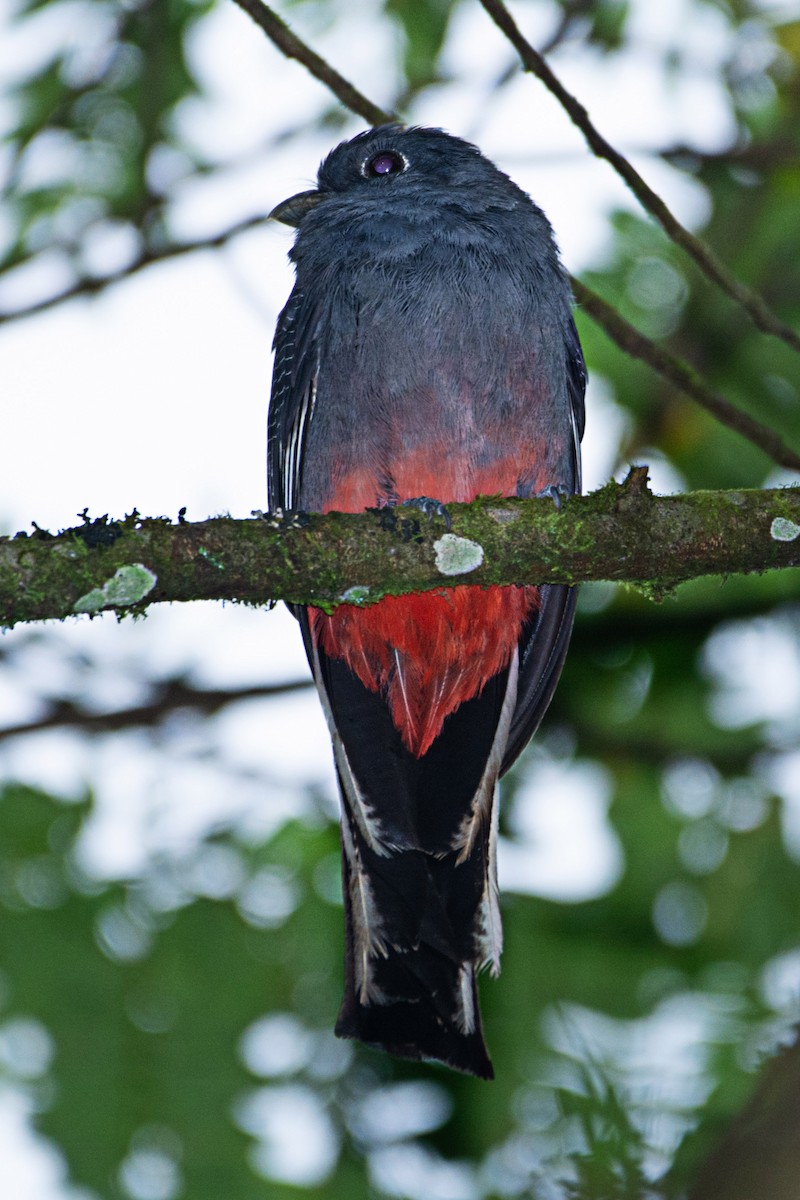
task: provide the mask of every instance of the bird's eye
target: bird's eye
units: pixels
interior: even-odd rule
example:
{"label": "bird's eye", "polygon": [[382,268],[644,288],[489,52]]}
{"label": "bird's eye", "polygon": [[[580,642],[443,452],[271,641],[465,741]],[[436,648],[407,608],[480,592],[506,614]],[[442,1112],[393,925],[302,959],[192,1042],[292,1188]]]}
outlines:
{"label": "bird's eye", "polygon": [[381,151],[365,161],[362,167],[363,174],[368,177],[378,177],[403,172],[406,168],[407,162],[403,155],[395,151]]}

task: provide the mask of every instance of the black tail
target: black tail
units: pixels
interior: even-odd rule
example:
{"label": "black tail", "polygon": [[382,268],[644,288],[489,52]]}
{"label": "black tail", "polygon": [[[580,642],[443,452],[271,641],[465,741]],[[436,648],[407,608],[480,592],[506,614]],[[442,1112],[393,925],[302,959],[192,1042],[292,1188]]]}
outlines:
{"label": "black tail", "polygon": [[476,982],[478,970],[487,965],[497,974],[502,940],[496,883],[494,793],[516,697],[517,661],[488,681],[481,693],[447,717],[440,736],[420,759],[406,750],[382,697],[366,688],[341,660],[330,659],[309,642],[307,646],[332,734],[342,800],[343,883],[346,920],[346,985],[336,1032],[382,1048],[400,1057],[437,1060],[482,1078],[492,1078],[492,1068],[483,1037]]}
{"label": "black tail", "polygon": [[[335,1030],[340,1037],[355,1038],[406,1059],[433,1059],[487,1080],[494,1074],[483,1037],[476,981],[479,948],[473,935],[485,880],[482,848],[460,865],[454,852],[438,860],[417,849],[394,852],[391,857],[378,855],[367,846],[345,803],[343,807],[343,877],[346,923],[345,994]],[[455,922],[460,915],[466,918],[460,933]]]}

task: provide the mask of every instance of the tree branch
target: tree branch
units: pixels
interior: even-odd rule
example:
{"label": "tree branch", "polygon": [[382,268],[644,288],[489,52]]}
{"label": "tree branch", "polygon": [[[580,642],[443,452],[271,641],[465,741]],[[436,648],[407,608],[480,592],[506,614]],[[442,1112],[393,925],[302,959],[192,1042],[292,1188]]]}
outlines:
{"label": "tree branch", "polygon": [[575,277],[571,281],[575,297],[581,307],[625,353],[646,363],[656,372],[698,403],[723,424],[739,433],[761,449],[776,463],[789,469],[800,470],[800,455],[793,451],[773,430],[732,405],[726,398],[709,386],[692,366],[642,334],[601,297]]}
{"label": "tree branch", "polygon": [[515,48],[525,69],[536,76],[556,98],[585,138],[594,155],[608,161],[626,183],[642,205],[662,227],[669,237],[686,251],[707,278],[715,284],[744,310],[758,329],[779,339],[800,353],[800,335],[776,316],[762,298],[733,276],[706,243],[696,237],[677,220],[663,200],[649,186],[625,156],[615,149],[598,131],[585,108],[563,85],[538,51],[525,39],[513,18],[501,0],[480,0],[483,7]]}
{"label": "tree branch", "polygon": [[703,575],[745,573],[800,565],[800,488],[654,496],[647,489],[647,468],[636,467],[623,484],[610,483],[590,496],[569,498],[559,513],[550,499],[481,498],[469,505],[451,505],[452,532],[445,534],[443,524],[406,508],[377,509],[358,514],[286,514],[248,520],[225,518],[173,525],[167,518],[143,519],[136,513],[117,523],[104,517],[55,536],[44,531],[0,540],[0,625],[109,610],[137,614],[152,602],[217,599],[259,604],[276,599],[331,608],[340,603],[366,604],[384,596],[464,584],[486,585],[609,580],[636,583],[656,599],[683,581]]}
{"label": "tree branch", "polygon": [[377,106],[295,35],[274,11],[259,0],[234,0],[267,35],[284,55],[301,63],[340,100],[345,107],[361,116],[372,125],[380,125],[399,121],[396,115]]}
{"label": "tree branch", "polygon": [[308,690],[311,686],[311,677],[274,684],[232,688],[206,688],[195,686],[180,677],[152,683],[149,703],[105,712],[87,710],[80,702],[67,698],[47,700],[45,713],[34,720],[0,727],[0,742],[23,736],[57,729],[72,728],[86,734],[107,734],[130,728],[159,728],[177,711],[187,710],[209,718],[227,706],[249,700],[281,698],[294,692]]}
{"label": "tree branch", "polygon": [[158,249],[146,249],[125,267],[109,275],[98,277],[82,277],[69,287],[48,297],[12,311],[0,312],[0,325],[45,311],[61,303],[83,296],[93,296],[150,266],[201,250],[220,248],[238,236],[262,225],[267,219],[266,215],[259,214],[243,220],[216,235],[192,241],[173,243]]}

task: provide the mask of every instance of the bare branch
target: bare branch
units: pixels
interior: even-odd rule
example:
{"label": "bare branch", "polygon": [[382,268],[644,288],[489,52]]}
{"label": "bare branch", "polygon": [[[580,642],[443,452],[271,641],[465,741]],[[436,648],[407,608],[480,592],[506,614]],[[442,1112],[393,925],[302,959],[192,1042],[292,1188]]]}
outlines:
{"label": "bare branch", "polygon": [[180,677],[154,683],[152,698],[148,703],[108,712],[89,711],[78,702],[68,699],[60,699],[48,702],[45,714],[34,720],[0,728],[0,742],[23,736],[56,729],[74,728],[88,734],[106,734],[133,727],[140,728],[157,727],[178,710],[187,710],[208,717],[232,704],[255,699],[280,698],[288,694],[311,688],[311,679],[299,679],[268,685],[222,689],[199,688]]}
{"label": "bare branch", "polygon": [[480,0],[482,5],[517,51],[525,69],[535,75],[556,98],[583,135],[595,155],[609,162],[626,183],[642,205],[662,227],[670,238],[684,249],[707,277],[746,311],[757,328],[780,339],[800,353],[800,335],[776,316],[762,298],[733,276],[707,245],[688,231],[674,216],[666,204],[649,186],[628,160],[600,134],[583,106],[563,85],[537,50],[525,39],[516,23],[501,0]]}
{"label": "bare branch", "polygon": [[0,325],[45,311],[61,303],[83,296],[93,296],[150,266],[200,250],[219,248],[238,236],[262,225],[267,220],[266,215],[258,215],[243,220],[216,235],[188,242],[172,243],[162,248],[144,251],[127,266],[109,275],[98,277],[83,277],[69,287],[48,297],[12,311],[0,312]]}
{"label": "bare branch", "polygon": [[740,140],[722,149],[714,151],[702,150],[692,145],[681,143],[666,147],[658,151],[658,156],[668,162],[680,165],[690,164],[697,165],[720,164],[744,167],[760,172],[787,166],[795,166],[797,162],[797,148],[793,140],[783,137],[774,137],[767,140],[747,142]]}
{"label": "bare branch", "polygon": [[729,1129],[702,1165],[698,1176],[689,1192],[689,1200],[751,1200],[756,1196],[771,1200],[796,1200],[800,1162],[800,1038],[796,1037],[790,1046],[782,1049],[766,1066],[751,1098],[733,1120]]}
{"label": "bare branch", "polygon": [[633,468],[624,484],[611,483],[590,496],[572,497],[559,512],[549,499],[480,498],[472,503],[451,505],[452,532],[444,534],[440,524],[402,508],[378,509],[356,514],[289,514],[246,521],[222,518],[173,526],[166,518],[144,520],[135,513],[120,523],[102,518],[55,536],[42,532],[0,540],[0,621],[3,625],[103,611],[139,612],[152,602],[215,599],[261,604],[276,598],[330,609],[340,603],[367,604],[384,596],[458,585],[573,583],[591,579],[634,582],[656,597],[686,580],[708,574],[735,574],[800,565],[800,488],[654,496],[646,489],[647,468]]}
{"label": "bare branch", "polygon": [[[146,703],[107,711],[86,708],[79,699],[38,697],[44,709],[36,719],[0,727],[0,743],[58,729],[72,729],[88,736],[103,736],[130,729],[161,731],[177,711],[199,719],[211,718],[237,704],[255,700],[280,699],[288,695],[312,690],[311,675],[274,684],[218,688],[199,687],[180,675],[150,683],[150,698]],[[680,756],[704,757],[721,771],[730,774],[747,772],[756,754],[763,751],[763,744],[756,734],[746,735],[740,730],[711,740],[701,737],[694,743],[683,739],[679,744],[665,732],[634,733],[597,722],[571,703],[568,689],[558,693],[551,710],[556,724],[565,721],[578,732],[582,754],[597,758],[630,758],[658,765]],[[572,638],[573,652],[580,658],[581,643],[597,646],[597,622],[584,616],[577,626]],[[675,609],[665,607],[655,614],[656,628],[660,619],[670,631],[675,627]],[[631,638],[625,626],[618,631],[626,642]],[[614,639],[603,638],[604,649],[614,645]],[[651,616],[649,632],[654,630]]]}
{"label": "bare branch", "polygon": [[788,469],[800,470],[800,455],[795,452],[770,428],[735,407],[723,396],[708,385],[694,368],[689,364],[642,334],[601,297],[574,277],[571,285],[580,306],[625,353],[646,363],[655,371],[697,402],[723,424],[737,432],[757,446],[775,462]]}
{"label": "bare branch", "polygon": [[234,0],[267,35],[285,56],[301,63],[340,100],[345,107],[361,116],[373,126],[399,121],[398,117],[374,104],[291,31],[273,10],[259,0]]}

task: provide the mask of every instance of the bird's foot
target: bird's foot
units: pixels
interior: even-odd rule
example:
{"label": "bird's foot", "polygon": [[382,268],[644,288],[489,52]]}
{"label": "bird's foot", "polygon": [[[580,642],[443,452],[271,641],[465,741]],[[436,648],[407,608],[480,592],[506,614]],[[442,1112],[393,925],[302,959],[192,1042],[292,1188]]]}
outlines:
{"label": "bird's foot", "polygon": [[439,500],[424,496],[420,496],[400,502],[401,506],[416,508],[431,520],[436,516],[443,518],[448,533],[452,527],[452,519],[445,505]]}
{"label": "bird's foot", "polygon": [[303,510],[287,510],[277,507],[268,511],[258,510],[251,510],[251,516],[262,520],[273,529],[287,530],[304,528],[310,523],[311,515]]}
{"label": "bird's foot", "polygon": [[537,498],[548,498],[552,499],[555,505],[556,509],[560,512],[562,508],[562,500],[567,498],[572,494],[569,488],[562,484],[551,484],[536,493]]}

